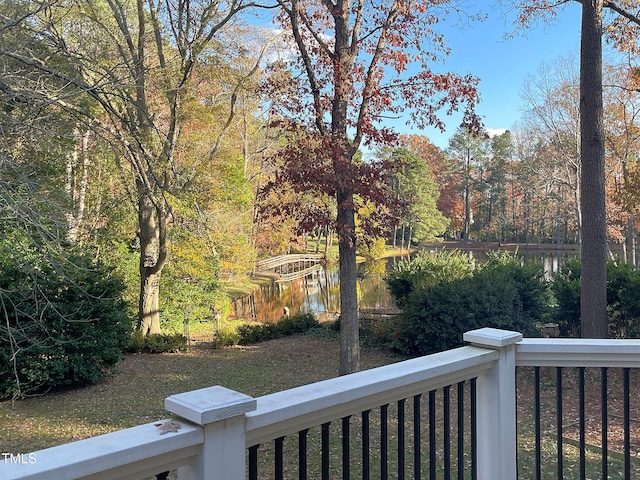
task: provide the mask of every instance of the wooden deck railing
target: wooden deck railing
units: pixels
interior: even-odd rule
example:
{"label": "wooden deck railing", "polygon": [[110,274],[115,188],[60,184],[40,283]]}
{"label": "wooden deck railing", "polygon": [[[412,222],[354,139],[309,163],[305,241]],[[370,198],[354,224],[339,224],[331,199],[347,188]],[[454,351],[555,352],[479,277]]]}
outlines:
{"label": "wooden deck railing", "polygon": [[[516,450],[516,365],[603,366],[640,367],[640,341],[601,341],[542,339],[523,339],[519,333],[493,329],[481,329],[464,334],[469,346],[328,380],[257,398],[217,386],[171,396],[165,400],[165,408],[174,414],[175,418],[136,427],[32,453],[25,461],[17,461],[16,451],[0,463],[0,478],[7,480],[28,479],[88,479],[143,478],[177,468],[179,479],[244,480],[247,474],[247,447],[277,439],[394,402],[411,398],[442,387],[473,379],[475,412],[474,431],[476,448],[473,452],[477,478],[481,480],[513,480],[517,477]],[[164,428],[156,426],[171,420],[182,428]]]}

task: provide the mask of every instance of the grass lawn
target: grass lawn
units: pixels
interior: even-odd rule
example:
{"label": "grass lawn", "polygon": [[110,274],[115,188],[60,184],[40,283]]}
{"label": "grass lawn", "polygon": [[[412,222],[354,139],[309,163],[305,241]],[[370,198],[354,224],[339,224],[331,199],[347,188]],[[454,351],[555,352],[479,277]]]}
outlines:
{"label": "grass lawn", "polygon": [[[164,398],[170,395],[215,385],[221,385],[255,397],[337,376],[339,359],[339,342],[335,339],[316,338],[307,335],[278,339],[249,346],[214,349],[206,344],[192,347],[187,352],[171,354],[130,354],[119,365],[117,374],[94,386],[24,399],[13,404],[9,402],[0,403],[0,446],[3,452],[29,452],[166,418],[169,414],[163,409]],[[362,370],[396,362],[397,358],[379,351],[362,349]]]}

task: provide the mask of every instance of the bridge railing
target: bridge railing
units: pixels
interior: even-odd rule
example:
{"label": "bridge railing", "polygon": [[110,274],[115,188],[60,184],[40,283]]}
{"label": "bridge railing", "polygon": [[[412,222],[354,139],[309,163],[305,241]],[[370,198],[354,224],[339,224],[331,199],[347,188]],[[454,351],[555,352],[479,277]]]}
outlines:
{"label": "bridge railing", "polygon": [[281,266],[289,264],[294,264],[298,262],[317,263],[321,262],[324,257],[319,254],[291,254],[287,255],[282,255],[262,260],[256,261],[256,270],[260,271],[264,271],[280,267]]}

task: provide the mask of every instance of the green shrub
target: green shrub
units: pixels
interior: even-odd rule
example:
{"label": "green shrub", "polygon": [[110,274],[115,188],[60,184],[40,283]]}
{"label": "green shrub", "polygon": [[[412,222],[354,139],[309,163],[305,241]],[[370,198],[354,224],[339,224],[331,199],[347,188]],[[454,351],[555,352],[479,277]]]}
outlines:
{"label": "green shrub", "polygon": [[472,275],[450,280],[442,279],[433,286],[413,291],[405,301],[403,314],[399,318],[398,332],[392,346],[402,354],[412,356],[424,355],[457,347],[463,345],[463,332],[484,327],[491,327],[518,331],[529,336],[538,335],[538,327],[547,317],[550,299],[548,287],[545,281],[541,265],[521,263],[517,258],[500,255],[492,258],[481,268],[474,270]]}
{"label": "green shrub", "polygon": [[632,265],[614,260],[607,263],[607,294],[609,335],[614,338],[637,338],[640,334],[640,295],[640,271]]}
{"label": "green shrub", "polygon": [[[631,338],[640,336],[640,297],[637,293],[640,288],[640,271],[631,265],[610,260],[607,264],[607,304],[609,331],[610,336],[616,338]],[[581,262],[578,258],[567,260],[553,276],[551,287],[556,300],[553,316],[554,322],[558,323],[561,336],[580,337],[580,320]]]}
{"label": "green shrub", "polygon": [[244,345],[280,338],[281,335],[276,323],[263,323],[259,324],[246,324],[238,327],[238,333],[240,337],[239,344]]}
{"label": "green shrub", "polygon": [[361,345],[368,348],[381,349],[388,350],[398,338],[399,329],[401,324],[401,316],[392,316],[394,317],[374,318],[369,318],[361,319],[361,324],[359,332],[360,340]]}
{"label": "green shrub", "polygon": [[212,321],[215,313],[219,313],[224,319],[231,310],[231,304],[220,281],[203,276],[196,282],[187,282],[175,276],[175,272],[168,270],[166,276],[164,271],[160,287],[161,303],[161,325],[162,331],[177,332],[184,332],[185,322],[191,325]]}
{"label": "green shrub", "polygon": [[396,264],[385,280],[393,297],[400,308],[404,308],[406,301],[413,292],[428,289],[441,283],[468,277],[472,275],[474,268],[473,260],[466,255],[458,251],[441,251],[432,255],[427,252],[421,252],[410,260],[403,259]]}
{"label": "green shrub", "polygon": [[184,335],[178,334],[151,334],[144,336],[140,331],[136,330],[132,336],[129,344],[127,350],[133,353],[150,353],[154,354],[161,353],[173,353],[187,350],[187,339]]}
{"label": "green shrub", "polygon": [[231,346],[238,345],[241,339],[241,337],[236,328],[231,325],[223,324],[218,326],[214,335],[214,343],[216,347]]}
{"label": "green shrub", "polygon": [[45,249],[34,246],[28,236],[15,231],[4,231],[0,239],[0,297],[3,307],[0,329],[0,399],[14,398],[55,388],[86,385],[104,378],[121,359],[131,334],[132,320],[127,314],[127,306],[120,296],[124,288],[122,282],[114,276],[113,270],[77,252],[67,252],[63,255],[45,254]]}
{"label": "green shrub", "polygon": [[319,327],[319,323],[316,317],[312,313],[302,312],[290,317],[286,317],[282,319],[276,324],[282,335],[285,336],[308,332],[309,329]]}
{"label": "green shrub", "polygon": [[291,318],[282,318],[279,322],[275,323],[245,324],[238,327],[237,332],[240,337],[239,343],[244,345],[255,343],[306,332],[319,326],[319,322],[312,313],[303,313],[294,314]]}
{"label": "green shrub", "polygon": [[553,322],[558,324],[561,337],[576,337],[580,335],[580,287],[581,263],[578,258],[573,258],[567,260],[552,276],[550,287],[555,299],[555,303],[552,315]]}

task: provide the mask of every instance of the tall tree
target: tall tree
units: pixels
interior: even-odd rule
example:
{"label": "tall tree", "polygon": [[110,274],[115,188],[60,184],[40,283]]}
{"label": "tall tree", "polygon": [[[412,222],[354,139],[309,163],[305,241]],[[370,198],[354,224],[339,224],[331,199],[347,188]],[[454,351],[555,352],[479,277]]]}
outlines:
{"label": "tall tree", "polygon": [[[544,215],[555,215],[558,211],[569,212],[576,220],[572,230],[577,229],[579,235],[582,218],[580,203],[581,181],[579,91],[579,75],[577,58],[565,57],[551,63],[543,63],[536,74],[526,79],[521,94],[525,107],[520,138],[525,130],[527,141],[533,144],[536,159],[530,158],[524,161],[532,174],[534,170],[540,175],[539,180],[529,176],[526,187],[536,185],[540,194],[540,206],[545,203],[538,221],[545,221]],[[549,201],[555,198],[558,204],[556,211],[548,211]]]}
{"label": "tall tree", "polygon": [[405,148],[397,148],[391,151],[384,149],[379,155],[392,157],[395,163],[403,165],[402,169],[395,174],[398,195],[406,206],[405,215],[400,219],[400,223],[403,227],[402,234],[402,245],[404,249],[405,227],[409,230],[407,239],[407,249],[411,249],[411,241],[434,241],[443,235],[447,226],[448,222],[442,213],[437,209],[436,204],[439,194],[437,186],[431,177],[430,169],[425,161]]}
{"label": "tall tree", "polygon": [[513,152],[513,146],[510,130],[499,135],[495,135],[490,142],[491,146],[489,163],[487,164],[485,180],[487,184],[485,211],[486,213],[486,222],[485,226],[487,239],[494,238],[500,242],[502,239],[502,225],[499,219],[505,218],[506,210],[506,199],[508,176],[508,169],[512,160]]}
{"label": "tall tree", "polygon": [[[623,0],[616,2],[605,0],[575,0],[582,5],[580,60],[580,130],[581,186],[580,202],[582,207],[581,246],[582,271],[581,278],[581,335],[586,338],[606,338],[608,334],[606,287],[607,225],[605,199],[605,140],[603,120],[603,78],[602,43],[606,33],[616,48],[638,51],[640,8],[636,0]],[[530,23],[537,15],[548,16],[555,14],[554,9],[567,5],[565,1],[551,2],[544,0],[522,2],[518,0],[514,2],[524,13],[519,18],[525,24]],[[604,18],[607,11],[611,14],[610,23],[605,30]]]}
{"label": "tall tree", "polygon": [[581,259],[582,263],[581,276],[581,336],[588,338],[606,338],[608,334],[607,302],[606,293],[606,259],[607,252],[605,190],[605,142],[603,116],[602,55],[603,15],[604,0],[587,0],[582,3],[582,26],[580,56],[580,124],[581,188],[580,202],[583,215],[581,230]]}
{"label": "tall tree", "polygon": [[[478,101],[473,77],[434,73],[429,62],[448,53],[443,36],[436,30],[438,22],[455,10],[454,2],[423,0],[384,0],[374,3],[357,0],[314,1],[302,0],[278,0],[281,10],[278,19],[296,50],[295,57],[284,62],[292,74],[285,76],[292,93],[280,113],[313,132],[314,139],[307,144],[319,146],[314,153],[319,159],[321,175],[315,176],[331,187],[337,203],[336,227],[339,246],[341,315],[341,345],[340,374],[358,371],[359,365],[358,317],[356,283],[355,193],[366,193],[363,184],[374,182],[377,177],[365,164],[353,160],[361,145],[390,143],[397,139],[391,129],[382,127],[380,123],[386,116],[410,111],[411,119],[419,128],[428,125],[444,126],[436,113],[445,106],[450,110],[465,109],[464,122],[477,130],[478,121],[471,108]],[[418,74],[407,74],[410,66],[418,66]]]}
{"label": "tall tree", "polygon": [[426,136],[413,134],[401,136],[401,145],[425,161],[429,168],[431,175],[439,190],[439,194],[436,205],[438,210],[448,219],[448,235],[454,236],[454,232],[462,230],[463,220],[463,203],[459,194],[459,188],[462,180],[460,173],[447,155],[436,146],[432,144]]}
{"label": "tall tree", "polygon": [[449,146],[446,151],[448,156],[456,163],[463,179],[461,186],[464,207],[463,226],[460,236],[462,243],[466,246],[470,238],[470,232],[473,221],[473,214],[472,197],[475,192],[475,187],[479,182],[477,172],[488,156],[487,145],[487,136],[483,133],[469,132],[462,128],[458,128],[449,141]]}
{"label": "tall tree", "polygon": [[606,76],[607,90],[605,116],[606,135],[609,167],[608,184],[613,194],[613,203],[616,207],[620,229],[616,232],[622,242],[624,255],[627,262],[637,265],[636,258],[636,219],[638,212],[640,193],[637,182],[639,165],[640,135],[640,81],[627,66],[608,67]]}
{"label": "tall tree", "polygon": [[[438,110],[446,106],[452,111],[465,107],[464,122],[477,129],[477,120],[471,108],[477,101],[474,78],[436,73],[430,68],[429,62],[447,53],[443,38],[436,29],[439,21],[456,9],[452,2],[389,0],[373,3],[362,0],[311,1],[305,0],[277,0],[281,10],[278,19],[296,50],[296,56],[285,63],[291,73],[288,88],[296,90],[281,109],[281,114],[312,130],[325,160],[330,163],[332,176],[324,178],[332,187],[337,205],[336,225],[340,260],[341,346],[340,374],[358,371],[359,359],[358,334],[358,313],[356,285],[355,193],[364,178],[360,174],[364,166],[354,161],[354,156],[362,144],[389,143],[396,139],[393,131],[380,125],[385,116],[411,110],[411,119],[420,127],[444,124],[437,116]],[[419,73],[410,76],[407,69],[416,64]]]}
{"label": "tall tree", "polygon": [[[179,0],[174,2],[160,0],[108,1],[83,0],[78,2],[60,1],[48,8],[45,14],[31,16],[29,28],[40,29],[42,45],[67,59],[70,69],[58,69],[41,55],[43,48],[17,51],[0,48],[0,54],[31,69],[43,72],[99,104],[103,112],[98,115],[85,109],[75,108],[75,113],[113,142],[121,162],[130,168],[132,188],[136,195],[140,254],[139,270],[140,276],[138,327],[144,334],[160,332],[159,285],[162,272],[168,258],[168,231],[172,214],[169,198],[177,193],[181,178],[176,169],[176,156],[186,114],[185,103],[190,94],[194,73],[204,63],[214,61],[223,37],[238,13],[255,4],[248,0],[214,1]],[[214,138],[209,145],[208,159],[214,157],[221,143]],[[51,99],[60,106],[68,108],[69,102],[63,97],[58,96]],[[219,129],[219,133],[228,128],[233,114],[233,109]],[[241,74],[236,84],[241,86],[245,77]],[[238,98],[235,91],[223,98]],[[253,67],[245,75],[255,72]],[[211,98],[200,100],[206,104]]]}

